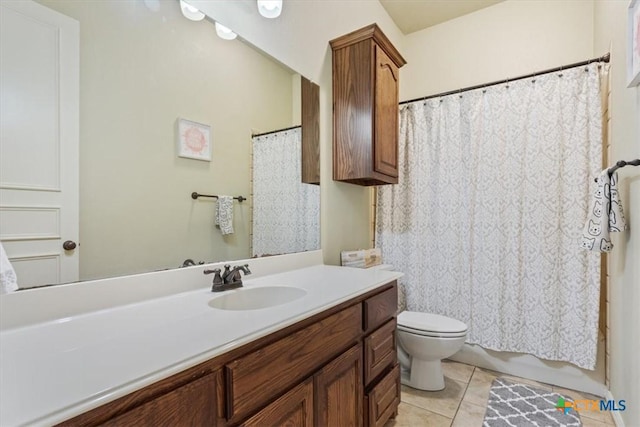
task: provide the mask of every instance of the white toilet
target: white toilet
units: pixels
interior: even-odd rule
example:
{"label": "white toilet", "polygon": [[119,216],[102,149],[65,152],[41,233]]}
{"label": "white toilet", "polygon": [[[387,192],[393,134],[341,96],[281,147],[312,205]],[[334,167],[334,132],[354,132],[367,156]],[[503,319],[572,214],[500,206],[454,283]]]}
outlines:
{"label": "white toilet", "polygon": [[402,370],[401,379],[402,383],[416,389],[432,391],[442,390],[445,386],[441,364],[441,360],[455,354],[464,344],[467,333],[467,327],[463,322],[440,315],[418,312],[404,311],[397,316],[398,356]]}

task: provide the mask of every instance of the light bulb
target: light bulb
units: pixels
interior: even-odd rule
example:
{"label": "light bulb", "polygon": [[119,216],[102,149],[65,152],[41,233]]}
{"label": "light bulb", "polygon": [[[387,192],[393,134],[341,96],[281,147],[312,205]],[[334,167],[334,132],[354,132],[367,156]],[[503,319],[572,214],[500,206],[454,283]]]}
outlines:
{"label": "light bulb", "polygon": [[186,18],[195,21],[199,21],[205,18],[205,14],[201,12],[193,6],[188,4],[182,0],[180,0],[180,5],[182,13]]}
{"label": "light bulb", "polygon": [[276,18],[281,15],[282,9],[282,0],[257,0],[258,8],[259,12],[263,17],[268,18]]}
{"label": "light bulb", "polygon": [[228,28],[216,22],[215,25],[216,32],[219,37],[226,40],[232,40],[236,38],[238,34],[236,34]]}

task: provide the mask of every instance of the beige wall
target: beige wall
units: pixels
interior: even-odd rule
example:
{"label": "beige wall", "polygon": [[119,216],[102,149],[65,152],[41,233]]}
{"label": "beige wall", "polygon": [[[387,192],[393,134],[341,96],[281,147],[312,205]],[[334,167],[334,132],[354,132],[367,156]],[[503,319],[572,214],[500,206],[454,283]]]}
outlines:
{"label": "beige wall", "polygon": [[321,217],[321,245],[326,263],[339,264],[341,250],[369,247],[369,210],[370,192],[368,188],[332,181],[332,85],[331,52],[328,41],[332,39],[372,23],[376,22],[397,47],[402,51],[402,34],[382,7],[379,2],[367,0],[343,1],[310,0],[285,2],[282,16],[273,20],[265,19],[258,15],[255,1],[241,0],[230,2],[192,1],[191,2],[210,16],[233,29],[253,44],[320,85]]}
{"label": "beige wall", "polygon": [[511,0],[406,36],[404,43],[407,66],[401,70],[401,101],[428,95],[517,76],[591,58],[593,54],[593,2],[589,0],[574,1],[552,0]]}
{"label": "beige wall", "polygon": [[[182,17],[177,0],[160,0],[157,11],[148,10],[142,1],[87,2],[58,0],[40,0],[43,4],[80,21],[81,34],[80,91],[80,239],[81,279],[86,279],[175,267],[188,257],[198,261],[229,260],[249,257],[249,203],[235,204],[235,234],[225,238],[213,226],[213,201],[191,201],[191,192],[250,196],[250,136],[252,131],[267,131],[292,125],[292,83],[290,71],[238,40],[225,41],[216,36],[213,23],[208,21],[193,22]],[[213,162],[177,158],[176,153],[176,121],[179,116],[212,126]]]}
{"label": "beige wall", "polygon": [[[610,388],[613,398],[627,400],[627,410],[619,413],[627,426],[640,426],[640,366],[638,362],[640,351],[640,262],[640,167],[626,167],[619,171],[620,190],[629,230],[620,235],[614,234],[614,248],[609,258],[609,342],[607,348],[610,366]],[[598,0],[595,4],[595,22],[594,44],[596,55],[611,50],[611,94],[610,103],[611,119],[609,131],[610,138],[609,161],[628,160],[640,157],[640,88],[627,88],[626,64],[627,54],[627,7],[629,2],[625,0],[610,1]]]}

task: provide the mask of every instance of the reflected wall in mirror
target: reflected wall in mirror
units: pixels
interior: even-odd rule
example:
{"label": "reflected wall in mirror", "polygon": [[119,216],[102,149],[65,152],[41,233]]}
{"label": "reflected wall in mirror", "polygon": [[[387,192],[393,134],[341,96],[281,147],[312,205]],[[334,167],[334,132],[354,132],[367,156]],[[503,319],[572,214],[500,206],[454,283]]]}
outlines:
{"label": "reflected wall in mirror", "polygon": [[[238,39],[229,41],[218,38],[212,21],[190,21],[181,15],[179,1],[167,0],[81,2],[74,0],[37,0],[41,4],[80,22],[80,117],[79,130],[80,152],[79,178],[80,234],[77,255],[80,259],[79,278],[85,280],[180,267],[186,259],[208,262],[248,258],[253,255],[251,237],[253,208],[252,169],[252,135],[295,126],[301,123],[301,92],[300,75]],[[211,162],[178,157],[176,145],[178,118],[211,126],[212,157]],[[191,192],[214,195],[244,196],[248,201],[233,203],[233,234],[223,236],[213,222],[217,199],[191,199]],[[315,247],[280,248],[278,253],[319,249]],[[315,197],[319,198],[318,186],[303,184],[314,188]]]}

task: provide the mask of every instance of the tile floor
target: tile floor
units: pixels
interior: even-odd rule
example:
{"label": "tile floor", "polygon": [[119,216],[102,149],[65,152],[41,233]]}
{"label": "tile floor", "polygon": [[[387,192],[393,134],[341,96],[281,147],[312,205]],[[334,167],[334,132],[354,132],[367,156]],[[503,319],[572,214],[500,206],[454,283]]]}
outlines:
{"label": "tile floor", "polygon": [[[497,372],[451,361],[443,361],[443,369],[445,376],[445,389],[438,392],[426,392],[402,386],[401,401],[399,408],[399,413],[395,420],[390,420],[384,427],[467,427],[482,426],[491,384],[496,377],[500,377],[554,391],[575,399],[600,399],[595,396]],[[582,412],[580,416],[584,427],[600,427],[613,426],[614,422],[609,412]]]}

